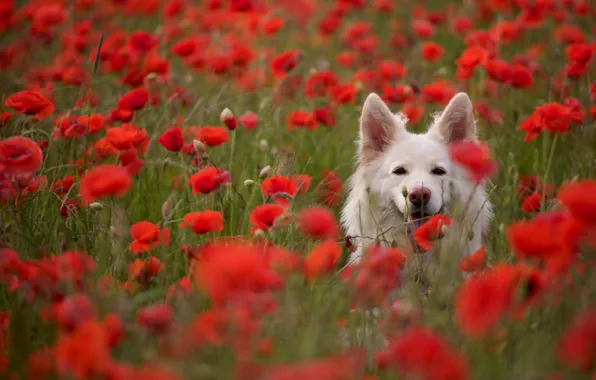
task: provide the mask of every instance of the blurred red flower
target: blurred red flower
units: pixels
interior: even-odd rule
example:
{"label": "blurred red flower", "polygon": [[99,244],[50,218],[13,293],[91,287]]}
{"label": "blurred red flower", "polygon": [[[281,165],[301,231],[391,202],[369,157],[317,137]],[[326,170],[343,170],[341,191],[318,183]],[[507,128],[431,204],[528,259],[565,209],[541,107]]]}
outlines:
{"label": "blurred red flower", "polygon": [[458,325],[464,334],[474,337],[482,335],[490,330],[510,312],[514,299],[514,292],[516,288],[518,279],[518,273],[514,266],[503,264],[499,264],[487,270],[473,274],[465,280],[458,291],[455,301],[455,314]]}
{"label": "blurred red flower", "polygon": [[444,53],[444,49],[440,45],[433,42],[425,42],[422,47],[422,55],[425,60],[432,62],[434,62],[438,60],[442,57]]}
{"label": "blurred red flower", "polygon": [[147,221],[140,221],[131,226],[130,231],[131,237],[135,240],[129,245],[129,249],[134,253],[137,254],[150,251],[151,249],[161,245],[165,246],[169,244],[170,236],[170,232],[169,228],[164,228],[162,229],[157,225]]}
{"label": "blurred red flower", "polygon": [[457,142],[450,145],[449,149],[449,153],[452,160],[466,169],[467,169],[475,182],[479,184],[483,180],[491,177],[497,172],[497,163],[491,158],[488,146],[484,143],[474,142]]}
{"label": "blurred red flower", "polygon": [[590,309],[584,312],[573,320],[567,327],[565,331],[559,340],[557,350],[558,356],[562,363],[569,367],[586,372],[592,368],[596,362],[596,348],[594,344],[596,340],[596,311]]}
{"label": "blurred red flower", "polygon": [[183,219],[183,223],[180,224],[180,228],[190,227],[195,234],[200,234],[223,231],[224,225],[223,220],[223,216],[219,211],[205,210],[207,211],[192,212],[185,215]]}
{"label": "blurred red flower", "polygon": [[422,225],[416,229],[413,236],[417,244],[422,248],[426,250],[432,249],[435,240],[437,240],[443,237],[443,226],[449,226],[451,222],[451,218],[440,214],[435,215],[429,219]]}
{"label": "blurred red flower", "polygon": [[182,133],[180,127],[176,127],[169,129],[165,132],[158,138],[158,142],[165,148],[169,151],[175,152],[182,150],[183,142]]}
{"label": "blurred red flower", "polygon": [[415,326],[407,329],[392,340],[386,348],[376,354],[376,363],[381,368],[390,367],[396,371],[416,376],[422,379],[429,380],[464,380],[469,378],[468,371],[468,366],[463,356],[452,349],[442,337],[425,327]]}
{"label": "blurred red flower", "polygon": [[132,186],[132,180],[128,172],[123,168],[119,166],[106,164],[96,166],[86,173],[80,180],[80,192],[82,204],[85,206],[98,199],[109,196],[121,196],[127,193]]}
{"label": "blurred red flower", "polygon": [[338,237],[340,231],[335,217],[329,209],[317,206],[311,206],[301,211],[297,216],[298,227],[301,232],[308,237],[322,239],[333,239]]}
{"label": "blurred red flower", "polygon": [[334,240],[325,240],[325,241],[318,243],[306,256],[304,260],[304,273],[306,278],[310,280],[316,280],[324,275],[332,272],[341,258],[342,252],[340,244]]}
{"label": "blurred red flower", "polygon": [[6,99],[5,104],[8,107],[14,109],[17,113],[31,115],[37,119],[43,120],[49,116],[54,112],[55,108],[50,100],[38,91],[22,91],[11,95]]}
{"label": "blurred red flower", "polygon": [[273,225],[276,219],[280,216],[285,212],[285,208],[283,206],[276,204],[264,204],[256,207],[251,213],[249,217],[249,221],[254,227],[254,229],[260,229],[265,232],[269,230]]}
{"label": "blurred red flower", "polygon": [[487,257],[485,247],[482,247],[479,249],[470,256],[462,258],[459,263],[459,267],[461,271],[468,272],[476,272],[481,271],[486,268],[487,262]]}
{"label": "blurred red flower", "polygon": [[230,173],[223,169],[212,167],[207,167],[194,174],[188,180],[188,184],[192,185],[192,190],[193,194],[206,194],[217,191],[223,185],[227,185],[231,183]]}
{"label": "blurred red flower", "polygon": [[20,136],[13,136],[0,141],[0,173],[11,176],[35,172],[41,168],[43,161],[43,154],[39,145],[34,141],[26,137]]}

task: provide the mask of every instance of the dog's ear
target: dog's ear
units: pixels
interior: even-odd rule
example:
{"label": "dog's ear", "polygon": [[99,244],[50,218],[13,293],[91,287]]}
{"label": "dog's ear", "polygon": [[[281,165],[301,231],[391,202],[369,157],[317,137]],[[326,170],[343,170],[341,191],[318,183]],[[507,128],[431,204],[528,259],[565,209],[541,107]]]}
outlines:
{"label": "dog's ear", "polygon": [[473,106],[467,94],[462,91],[453,97],[443,112],[438,118],[434,124],[429,130],[429,134],[437,139],[447,143],[452,143],[457,141],[476,140],[476,129],[473,111]]}
{"label": "dog's ear", "polygon": [[403,128],[394,115],[379,96],[375,93],[371,93],[366,99],[363,106],[360,122],[360,141],[361,139],[360,151],[361,157],[364,162],[369,162],[386,149],[391,143],[395,142],[397,136]]}

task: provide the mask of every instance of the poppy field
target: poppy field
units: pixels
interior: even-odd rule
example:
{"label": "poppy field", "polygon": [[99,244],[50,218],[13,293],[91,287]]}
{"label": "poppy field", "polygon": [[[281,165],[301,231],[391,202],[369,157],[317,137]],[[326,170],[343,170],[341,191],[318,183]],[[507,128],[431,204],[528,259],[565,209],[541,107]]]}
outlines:
{"label": "poppy field", "polygon": [[[0,379],[149,380],[216,379],[261,380],[488,379],[596,379],[596,4],[588,0],[324,0],[0,0]],[[456,93],[465,91],[473,102],[480,145],[464,146],[451,157],[486,184],[494,212],[484,246],[470,257],[461,257],[457,246],[440,243],[451,216],[441,215],[414,237],[421,247],[436,249],[442,260],[414,275],[409,269],[420,255],[408,247],[373,245],[358,264],[348,260],[355,247],[338,222],[355,161],[362,103],[374,91],[394,111],[408,116],[408,130],[422,133]]]}

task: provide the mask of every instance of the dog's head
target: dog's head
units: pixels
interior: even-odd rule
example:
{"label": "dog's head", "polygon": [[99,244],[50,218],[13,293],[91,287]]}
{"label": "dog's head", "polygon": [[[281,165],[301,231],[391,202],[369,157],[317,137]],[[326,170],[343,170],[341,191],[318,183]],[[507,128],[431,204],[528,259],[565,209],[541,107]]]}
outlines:
{"label": "dog's head", "polygon": [[465,92],[454,96],[444,110],[435,120],[426,133],[422,134],[409,133],[406,129],[407,119],[402,115],[394,115],[378,95],[372,93],[367,98],[363,106],[360,124],[359,159],[371,191],[387,206],[390,202],[397,207],[410,230],[416,230],[427,218],[440,213],[448,213],[446,206],[452,202],[452,190],[464,196],[470,193],[473,184],[451,160],[448,153],[449,145],[457,141],[476,140],[476,131],[471,101]]}

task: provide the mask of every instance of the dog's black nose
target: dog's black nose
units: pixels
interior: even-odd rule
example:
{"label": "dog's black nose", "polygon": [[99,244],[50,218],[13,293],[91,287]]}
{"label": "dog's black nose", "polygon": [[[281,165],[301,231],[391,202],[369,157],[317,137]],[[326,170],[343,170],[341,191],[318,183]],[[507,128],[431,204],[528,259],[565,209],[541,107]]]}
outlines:
{"label": "dog's black nose", "polygon": [[421,187],[413,190],[408,194],[408,199],[411,204],[420,207],[429,203],[431,198],[431,191],[427,188]]}

